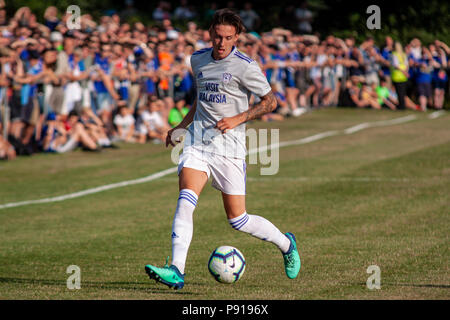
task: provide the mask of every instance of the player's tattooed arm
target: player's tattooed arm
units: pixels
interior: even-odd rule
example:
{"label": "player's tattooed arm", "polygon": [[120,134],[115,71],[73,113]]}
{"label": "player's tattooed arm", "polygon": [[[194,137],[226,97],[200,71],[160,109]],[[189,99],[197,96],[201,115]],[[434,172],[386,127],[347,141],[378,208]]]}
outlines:
{"label": "player's tattooed arm", "polygon": [[269,93],[262,97],[260,103],[257,104],[250,108],[245,113],[244,111],[245,116],[245,120],[242,122],[245,122],[256,119],[267,113],[271,112],[275,109],[277,105],[276,98],[271,90]]}
{"label": "player's tattooed arm", "polygon": [[271,90],[269,93],[262,97],[260,102],[252,107],[248,110],[237,115],[233,117],[226,117],[217,122],[216,127],[218,129],[223,133],[225,133],[230,130],[241,124],[251,120],[256,119],[267,113],[273,111],[277,105],[276,98]]}

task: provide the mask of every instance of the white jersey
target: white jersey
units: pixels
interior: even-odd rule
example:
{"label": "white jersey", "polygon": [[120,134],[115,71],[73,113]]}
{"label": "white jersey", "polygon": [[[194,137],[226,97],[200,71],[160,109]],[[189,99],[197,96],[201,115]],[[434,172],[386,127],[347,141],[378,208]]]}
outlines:
{"label": "white jersey", "polygon": [[142,122],[145,124],[149,125],[150,129],[154,131],[160,128],[164,128],[164,121],[159,112],[153,111],[155,112],[150,112],[146,110],[144,110],[141,115]]}
{"label": "white jersey", "polygon": [[191,58],[191,64],[196,83],[197,93],[197,105],[193,123],[189,127],[184,146],[184,152],[189,152],[190,148],[200,149],[202,151],[245,160],[246,149],[245,122],[224,134],[219,130],[214,128],[218,122],[225,117],[231,117],[248,110],[248,103],[251,93],[261,97],[269,93],[272,89],[257,63],[233,47],[232,51],[226,58],[219,60],[214,60],[212,56],[212,48],[205,48],[194,53]]}

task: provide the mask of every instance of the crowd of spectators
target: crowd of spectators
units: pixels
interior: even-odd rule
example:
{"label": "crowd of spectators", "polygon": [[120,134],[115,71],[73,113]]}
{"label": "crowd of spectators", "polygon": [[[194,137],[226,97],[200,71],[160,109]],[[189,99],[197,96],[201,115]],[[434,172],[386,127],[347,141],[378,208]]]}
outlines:
{"label": "crowd of spectators", "polygon": [[[194,20],[197,13],[185,0],[172,13],[164,0],[154,9],[153,16],[157,23],[148,26],[140,22],[129,24],[117,13],[102,16],[97,22],[88,13],[81,16],[79,28],[73,29],[68,28],[69,15],[52,6],[47,8],[41,24],[29,7],[22,7],[9,19],[6,14],[4,0],[0,0],[0,159],[12,159],[19,155],[27,155],[37,152],[49,152],[64,153],[79,147],[87,151],[98,151],[104,148],[116,148],[118,141],[141,143],[161,143],[169,129],[177,125],[187,113],[195,98],[195,83],[190,66],[190,57],[195,51],[211,46],[208,30],[200,29]],[[313,35],[297,33],[284,28],[276,28],[264,33],[249,31],[261,21],[249,4],[245,4],[240,13],[249,29],[239,37],[237,47],[261,66],[277,98],[278,106],[274,112],[263,117],[262,121],[277,121],[289,116],[297,117],[311,109],[328,106],[401,110],[406,108],[424,111],[428,108],[442,109],[448,89],[449,46],[438,40],[426,46],[417,38],[404,46],[388,37],[380,48],[370,37],[358,45],[352,37],[341,39],[331,35],[323,39]],[[172,26],[174,18],[186,20],[187,30],[183,32]],[[302,29],[308,29],[309,14],[301,23]],[[252,95],[250,103],[258,102],[258,98]]]}

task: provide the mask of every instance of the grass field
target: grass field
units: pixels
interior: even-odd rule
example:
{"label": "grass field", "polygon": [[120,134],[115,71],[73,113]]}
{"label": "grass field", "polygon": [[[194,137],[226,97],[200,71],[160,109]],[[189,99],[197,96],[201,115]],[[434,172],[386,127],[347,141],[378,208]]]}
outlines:
{"label": "grass field", "polygon": [[[194,217],[194,236],[188,256],[186,283],[184,290],[174,291],[149,280],[143,266],[149,263],[162,265],[171,251],[171,224],[178,194],[177,175],[173,173],[150,182],[114,189],[73,199],[53,203],[24,205],[0,210],[0,299],[450,299],[449,251],[450,219],[450,120],[449,113],[432,120],[425,114],[414,113],[417,119],[402,124],[369,128],[348,135],[340,134],[308,143],[281,148],[279,171],[276,176],[261,176],[258,164],[248,166],[247,197],[247,212],[267,217],[284,232],[290,231],[296,234],[302,259],[302,268],[297,280],[289,280],[284,274],[282,256],[276,247],[232,229],[226,220],[219,192],[208,185],[201,195]],[[78,151],[61,155],[40,154],[10,162],[0,162],[0,204],[58,196],[111,183],[140,178],[172,167],[169,150],[161,145],[148,144],[144,145],[123,144],[119,150],[106,150],[97,154]],[[280,128],[280,141],[296,140],[330,130],[342,130],[358,124],[407,116],[409,112],[324,109],[280,123],[251,123],[250,128]],[[247,267],[242,279],[234,285],[219,285],[209,274],[206,266],[211,250],[220,245],[237,246],[245,255]],[[68,265],[78,265],[81,269],[81,290],[69,290],[66,286]],[[368,290],[366,268],[371,265],[379,265],[381,272],[381,290]]]}

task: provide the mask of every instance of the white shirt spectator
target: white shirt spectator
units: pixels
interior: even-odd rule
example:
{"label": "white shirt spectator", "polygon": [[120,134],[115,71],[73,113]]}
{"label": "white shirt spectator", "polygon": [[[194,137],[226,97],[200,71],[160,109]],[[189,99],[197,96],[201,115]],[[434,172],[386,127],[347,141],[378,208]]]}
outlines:
{"label": "white shirt spectator", "polygon": [[142,112],[141,117],[142,122],[141,123],[139,130],[140,133],[144,133],[145,134],[148,132],[147,127],[151,129],[150,130],[154,131],[165,126],[164,121],[160,114],[156,111],[154,112],[150,112],[146,110]]}
{"label": "white shirt spectator", "polygon": [[122,137],[120,138],[125,138],[127,135],[132,126],[133,124],[134,126],[135,121],[134,117],[130,114],[125,115],[127,116],[122,116],[121,114],[117,114],[114,118],[114,123],[116,126],[121,128],[122,132]]}

